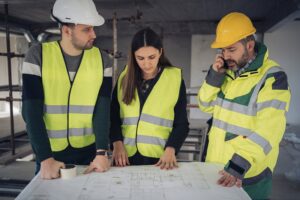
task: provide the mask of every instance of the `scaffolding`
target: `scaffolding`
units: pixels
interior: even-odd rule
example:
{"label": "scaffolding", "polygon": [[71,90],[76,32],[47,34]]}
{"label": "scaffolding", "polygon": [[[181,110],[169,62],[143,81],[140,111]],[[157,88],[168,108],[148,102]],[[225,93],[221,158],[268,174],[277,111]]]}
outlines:
{"label": "scaffolding", "polygon": [[[0,138],[0,151],[5,153],[0,154],[0,164],[6,164],[13,161],[17,158],[27,155],[32,151],[30,146],[29,141],[26,137],[26,131],[22,131],[17,133],[15,131],[14,119],[13,106],[14,101],[21,101],[21,98],[14,98],[13,92],[21,92],[21,87],[17,85],[13,85],[12,80],[12,58],[24,57],[24,54],[16,54],[13,52],[11,52],[9,21],[8,20],[9,16],[8,11],[8,4],[4,4],[5,14],[5,27],[6,43],[6,47],[7,51],[4,53],[0,52],[0,56],[3,56],[7,58],[8,78],[8,85],[2,86],[0,88],[0,92],[8,91],[8,96],[4,98],[0,98],[0,101],[4,101],[9,103],[10,131],[10,136]],[[9,141],[9,145],[5,144]],[[21,143],[26,145],[18,145]]]}

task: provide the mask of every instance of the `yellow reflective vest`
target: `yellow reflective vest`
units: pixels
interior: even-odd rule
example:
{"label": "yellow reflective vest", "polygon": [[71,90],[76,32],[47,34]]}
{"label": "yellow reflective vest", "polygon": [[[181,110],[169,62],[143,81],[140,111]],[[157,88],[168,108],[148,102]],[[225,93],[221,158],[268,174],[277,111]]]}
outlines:
{"label": "yellow reflective vest", "polygon": [[53,42],[45,43],[42,44],[42,78],[44,93],[44,120],[51,146],[52,151],[56,152],[64,150],[69,144],[75,148],[80,148],[85,147],[95,142],[95,136],[93,132],[92,121],[94,108],[103,79],[103,67],[101,55],[99,49],[95,47],[89,50],[84,51],[81,62],[72,84],[71,83],[66,65],[63,56],[62,51],[57,41]]}
{"label": "yellow reflective vest", "polygon": [[210,84],[205,81],[201,87],[198,94],[199,107],[202,111],[213,114],[213,122],[209,134],[209,142],[206,161],[220,163],[233,166],[236,170],[241,172],[241,178],[245,180],[249,180],[249,184],[254,183],[271,174],[276,164],[279,150],[279,144],[285,130],[286,122],[285,114],[288,111],[291,94],[287,84],[286,76],[278,64],[268,58],[268,53],[266,48],[263,44],[260,49],[256,58],[240,77],[234,78],[233,71],[227,70],[227,75],[221,87],[217,87]]}
{"label": "yellow reflective vest", "polygon": [[117,95],[120,106],[120,115],[122,122],[121,128],[124,139],[124,144],[129,157],[133,156],[138,151],[144,156],[148,157],[159,158],[162,156],[166,142],[173,128],[174,112],[174,108],[178,100],[181,82],[181,69],[174,67],[165,67],[162,72],[160,78],[154,86],[143,106],[141,111],[139,97],[136,89],[135,93],[135,97],[129,105],[127,105],[122,101],[123,97],[123,93],[121,85],[123,78],[126,74],[127,68],[121,73],[118,82],[118,93]]}

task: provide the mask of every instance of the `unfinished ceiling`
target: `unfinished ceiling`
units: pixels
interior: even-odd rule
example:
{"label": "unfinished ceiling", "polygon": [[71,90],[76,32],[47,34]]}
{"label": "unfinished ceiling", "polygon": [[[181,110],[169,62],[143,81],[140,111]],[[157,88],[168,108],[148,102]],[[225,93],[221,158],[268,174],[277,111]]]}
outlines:
{"label": "unfinished ceiling", "polygon": [[[289,17],[291,21],[298,17],[290,18],[295,13],[299,13],[300,5],[299,0],[94,0],[99,13],[106,19],[106,23],[102,26],[96,29],[97,35],[102,36],[112,36],[112,19],[115,12],[118,19],[118,35],[131,35],[139,29],[143,27],[148,26],[160,31],[164,35],[174,35],[207,34],[214,34],[217,23],[221,17],[230,12],[235,11],[244,12],[253,20],[254,24],[259,32],[266,32],[283,20]],[[34,37],[48,29],[58,27],[50,18],[50,12],[55,0],[0,0],[0,30],[5,30],[6,6],[8,13],[8,21],[12,32],[18,33],[26,31],[30,32]]]}

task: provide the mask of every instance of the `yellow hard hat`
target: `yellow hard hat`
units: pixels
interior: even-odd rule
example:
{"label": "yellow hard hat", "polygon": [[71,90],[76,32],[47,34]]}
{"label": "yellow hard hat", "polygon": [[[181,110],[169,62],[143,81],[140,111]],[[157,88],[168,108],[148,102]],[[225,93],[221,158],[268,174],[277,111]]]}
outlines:
{"label": "yellow hard hat", "polygon": [[219,23],[218,24],[216,31],[216,36],[215,41],[211,44],[211,48],[223,48],[229,46],[250,35],[255,34],[256,30],[251,21],[245,14],[236,12],[232,12],[223,17]]}

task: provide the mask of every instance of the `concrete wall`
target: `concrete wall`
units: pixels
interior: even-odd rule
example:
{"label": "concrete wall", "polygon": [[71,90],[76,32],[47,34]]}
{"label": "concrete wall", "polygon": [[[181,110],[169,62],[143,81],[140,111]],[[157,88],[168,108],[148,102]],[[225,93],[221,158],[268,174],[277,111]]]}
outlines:
{"label": "concrete wall", "polygon": [[[200,86],[202,83],[213,60],[216,52],[212,48],[211,50],[210,45],[214,39],[214,35],[193,35],[191,39],[191,71],[190,69],[191,77],[190,92],[194,94],[197,94]],[[197,108],[191,108],[190,110],[189,117],[192,119],[207,119],[211,116],[210,115],[202,112]],[[190,103],[196,105],[197,105],[197,99],[195,95],[194,96],[190,96]]]}
{"label": "concrete wall", "polygon": [[289,82],[290,87],[292,92],[292,97],[290,106],[290,110],[287,115],[287,120],[292,126],[297,127],[300,131],[300,114],[299,116],[300,108],[300,57],[300,53],[299,49],[300,45],[300,37],[299,39],[300,31],[300,21],[293,21],[288,23],[271,33],[265,34],[264,40],[269,50],[270,58],[278,62],[283,68],[287,74]]}

